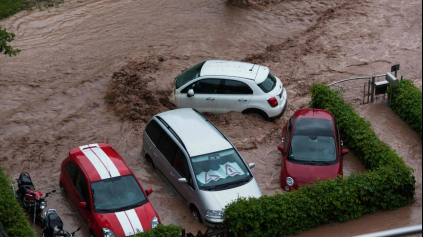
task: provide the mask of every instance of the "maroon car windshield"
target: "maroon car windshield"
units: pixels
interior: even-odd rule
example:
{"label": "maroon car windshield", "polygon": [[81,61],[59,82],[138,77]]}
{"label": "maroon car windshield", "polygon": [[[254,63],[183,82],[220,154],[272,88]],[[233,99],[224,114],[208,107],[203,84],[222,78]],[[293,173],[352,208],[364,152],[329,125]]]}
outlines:
{"label": "maroon car windshield", "polygon": [[334,131],[333,122],[329,120],[322,119],[302,118],[296,120],[290,147],[288,159],[290,162],[307,165],[317,165],[321,166],[328,165],[333,165],[338,163],[336,148],[336,143]]}

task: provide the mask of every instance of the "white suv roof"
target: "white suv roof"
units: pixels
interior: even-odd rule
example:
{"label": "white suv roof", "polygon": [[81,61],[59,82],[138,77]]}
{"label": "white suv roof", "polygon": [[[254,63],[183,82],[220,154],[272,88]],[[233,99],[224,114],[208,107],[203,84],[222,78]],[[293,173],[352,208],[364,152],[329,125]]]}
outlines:
{"label": "white suv roof", "polygon": [[206,61],[201,70],[200,76],[229,76],[247,79],[255,81],[256,85],[262,83],[267,77],[269,73],[269,68],[267,67],[249,63],[232,61],[220,60],[210,60]]}
{"label": "white suv roof", "polygon": [[210,124],[201,116],[197,112],[190,108],[178,109],[165,112],[157,115],[165,121],[177,134],[184,144],[187,151],[191,157],[202,155],[224,150],[233,148],[231,144]]}

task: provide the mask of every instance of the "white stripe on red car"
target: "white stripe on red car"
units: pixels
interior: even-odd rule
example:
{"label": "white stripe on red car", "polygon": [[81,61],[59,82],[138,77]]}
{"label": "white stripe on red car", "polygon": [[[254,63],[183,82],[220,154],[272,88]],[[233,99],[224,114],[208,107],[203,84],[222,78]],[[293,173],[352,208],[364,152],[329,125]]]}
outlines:
{"label": "white stripe on red car", "polygon": [[120,176],[120,174],[116,166],[100,147],[96,144],[90,144],[92,145],[81,146],[80,148],[81,150],[88,159],[93,165],[99,174],[101,178],[102,179],[106,179],[114,177]]}
{"label": "white stripe on red car", "polygon": [[143,232],[143,228],[137,214],[136,213],[134,209],[130,210],[129,210],[116,213],[115,214],[119,221],[123,230],[124,230],[125,236],[135,235],[135,234],[139,232]]}

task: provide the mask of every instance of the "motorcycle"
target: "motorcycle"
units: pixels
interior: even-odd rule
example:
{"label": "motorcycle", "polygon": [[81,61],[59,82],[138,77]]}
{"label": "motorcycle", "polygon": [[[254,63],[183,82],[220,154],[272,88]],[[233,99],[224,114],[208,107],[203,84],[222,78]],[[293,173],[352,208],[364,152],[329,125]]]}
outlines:
{"label": "motorcycle", "polygon": [[18,189],[16,192],[14,186],[12,186],[15,194],[15,198],[17,198],[21,206],[30,214],[34,214],[33,224],[36,220],[36,217],[40,218],[42,210],[44,210],[47,206],[47,202],[45,199],[52,193],[56,192],[56,189],[49,192],[44,195],[40,192],[35,190],[35,187],[31,179],[30,175],[26,172],[22,172],[17,180],[18,184]]}
{"label": "motorcycle", "polygon": [[41,236],[44,237],[70,237],[75,236],[76,232],[80,231],[80,226],[75,232],[69,233],[65,230],[63,230],[63,223],[59,216],[58,215],[56,210],[54,209],[49,209],[48,211],[44,213],[44,216],[41,220],[41,228],[44,229]]}

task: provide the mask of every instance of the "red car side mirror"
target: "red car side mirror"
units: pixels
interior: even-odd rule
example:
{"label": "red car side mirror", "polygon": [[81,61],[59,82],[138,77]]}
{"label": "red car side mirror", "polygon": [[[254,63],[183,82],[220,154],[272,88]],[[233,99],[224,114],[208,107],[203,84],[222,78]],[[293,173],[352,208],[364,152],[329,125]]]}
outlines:
{"label": "red car side mirror", "polygon": [[350,151],[347,149],[342,149],[341,155],[343,156],[348,154]]}
{"label": "red car side mirror", "polygon": [[147,196],[151,195],[153,192],[154,191],[150,188],[146,190],[146,192]]}
{"label": "red car side mirror", "polygon": [[87,203],[85,202],[80,202],[79,205],[79,207],[83,208],[87,208]]}
{"label": "red car side mirror", "polygon": [[282,152],[283,154],[285,151],[285,147],[283,146],[278,146],[278,150]]}

